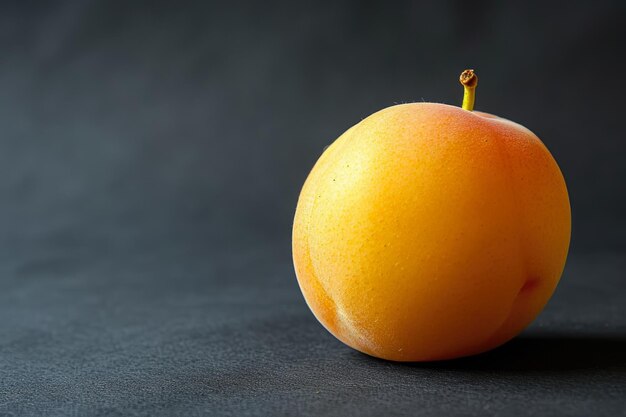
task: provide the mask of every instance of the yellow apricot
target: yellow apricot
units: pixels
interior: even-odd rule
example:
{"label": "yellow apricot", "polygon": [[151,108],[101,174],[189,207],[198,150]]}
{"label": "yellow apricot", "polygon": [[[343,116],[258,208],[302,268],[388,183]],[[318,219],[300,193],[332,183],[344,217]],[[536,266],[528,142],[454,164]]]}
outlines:
{"label": "yellow apricot", "polygon": [[342,342],[369,355],[396,361],[423,361],[447,359],[475,354],[497,347],[521,332],[540,312],[552,294],[560,278],[569,248],[571,217],[567,190],[561,171],[543,143],[529,129],[503,118],[471,111],[473,95],[469,109],[435,103],[415,103],[392,106],[369,116],[345,132],[324,152],[309,175],[300,194],[293,227],[293,258],[299,284],[307,303],[319,321]]}

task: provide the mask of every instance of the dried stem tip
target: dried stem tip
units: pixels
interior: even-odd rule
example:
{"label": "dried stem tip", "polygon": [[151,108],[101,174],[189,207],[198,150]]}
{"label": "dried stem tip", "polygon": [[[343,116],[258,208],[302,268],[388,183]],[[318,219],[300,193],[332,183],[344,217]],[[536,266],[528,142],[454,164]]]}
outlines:
{"label": "dried stem tip", "polygon": [[478,82],[478,78],[473,69],[467,69],[462,72],[459,78],[460,83],[465,87],[474,88],[476,87]]}

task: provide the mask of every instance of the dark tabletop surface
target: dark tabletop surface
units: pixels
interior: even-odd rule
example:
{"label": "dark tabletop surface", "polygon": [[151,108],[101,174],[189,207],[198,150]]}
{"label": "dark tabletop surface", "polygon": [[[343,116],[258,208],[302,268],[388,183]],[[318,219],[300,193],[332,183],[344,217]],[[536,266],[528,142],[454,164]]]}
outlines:
{"label": "dark tabletop surface", "polygon": [[[132,1],[79,0],[52,2],[4,1],[0,11],[0,416],[90,416],[94,415],[187,416],[613,416],[626,415],[626,211],[623,119],[626,28],[626,4],[622,1],[533,2],[441,1],[380,2]],[[476,107],[525,124],[542,138],[561,166],[569,188],[573,211],[572,247],[562,281],[547,308],[525,333],[500,349],[477,357],[441,363],[401,364],[372,359],[339,343],[314,320],[299,291],[291,262],[290,227],[299,189],[322,149],[347,128],[378,109],[407,100],[460,103],[459,71],[474,66],[480,78]]]}
{"label": "dark tabletop surface", "polygon": [[473,415],[597,415],[614,416],[626,414],[626,294],[623,283],[626,259],[611,254],[570,260],[558,292],[542,315],[524,334],[498,350],[472,358],[432,364],[397,364],[374,359],[345,347],[322,328],[307,309],[297,286],[286,246],[247,249],[210,258],[197,249],[154,247],[147,243],[112,250],[108,256],[63,248],[52,242],[50,247],[5,265],[0,291],[0,314],[3,318],[1,342],[0,414],[15,415],[309,415],[313,416],[380,415],[458,416]]}

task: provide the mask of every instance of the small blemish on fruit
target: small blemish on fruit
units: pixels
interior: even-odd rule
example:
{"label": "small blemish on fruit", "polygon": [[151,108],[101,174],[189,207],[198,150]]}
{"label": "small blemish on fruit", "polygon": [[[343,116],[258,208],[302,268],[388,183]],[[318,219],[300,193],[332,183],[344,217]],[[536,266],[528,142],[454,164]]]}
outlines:
{"label": "small blemish on fruit", "polygon": [[537,287],[539,283],[539,280],[535,278],[529,278],[524,284],[520,290],[519,292],[521,293],[525,293],[530,291]]}

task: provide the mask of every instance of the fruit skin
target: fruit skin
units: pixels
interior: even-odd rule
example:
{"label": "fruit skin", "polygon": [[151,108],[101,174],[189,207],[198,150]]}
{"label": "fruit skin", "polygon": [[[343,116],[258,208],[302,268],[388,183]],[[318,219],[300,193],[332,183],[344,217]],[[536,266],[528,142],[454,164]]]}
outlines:
{"label": "fruit skin", "polygon": [[373,114],[348,130],[324,152],[309,175],[300,194],[293,227],[293,259],[300,288],[308,304],[319,321],[342,342],[369,355],[395,361],[433,361],[468,356],[495,348],[517,335],[538,315],[553,293],[564,267],[570,241],[571,217],[567,190],[561,171],[543,143],[529,129],[504,119],[443,104],[413,103],[390,107]]}

